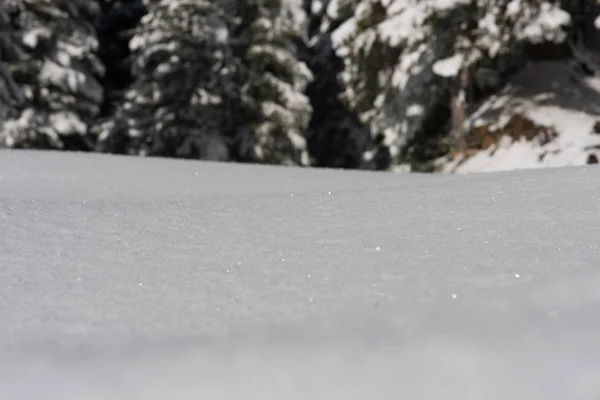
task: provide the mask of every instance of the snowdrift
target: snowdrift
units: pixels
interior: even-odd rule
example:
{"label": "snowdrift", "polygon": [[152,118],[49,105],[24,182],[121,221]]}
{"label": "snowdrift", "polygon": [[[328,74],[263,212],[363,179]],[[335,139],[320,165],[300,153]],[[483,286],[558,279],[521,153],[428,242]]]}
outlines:
{"label": "snowdrift", "polygon": [[0,150],[0,391],[3,399],[349,399],[596,399],[600,397],[600,272],[597,268],[600,248],[600,170],[594,167],[564,168],[467,175],[413,175],[286,168],[82,154]]}

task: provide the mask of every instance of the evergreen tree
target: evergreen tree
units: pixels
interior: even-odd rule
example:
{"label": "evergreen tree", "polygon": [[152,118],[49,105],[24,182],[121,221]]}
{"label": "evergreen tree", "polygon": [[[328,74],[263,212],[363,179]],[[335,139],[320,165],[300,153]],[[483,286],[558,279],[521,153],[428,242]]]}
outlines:
{"label": "evergreen tree", "polygon": [[295,41],[299,38],[297,14],[279,1],[249,1],[223,0],[218,1],[146,0],[147,11],[130,42],[135,80],[111,119],[100,126],[98,149],[102,151],[165,156],[291,164],[309,164],[304,135],[311,111],[309,102],[302,93],[311,76],[307,67],[297,59]]}
{"label": "evergreen tree", "polygon": [[[8,65],[13,62],[19,59],[20,54],[19,49],[16,43],[16,38],[11,23],[12,4],[5,2],[0,4],[0,127],[3,121],[17,118],[24,103],[24,97],[19,87],[14,81]],[[4,138],[0,130],[0,146],[3,145]]]}
{"label": "evergreen tree", "polygon": [[433,36],[440,41],[443,37],[452,39],[451,45],[452,55],[433,64],[433,71],[438,75],[454,80],[450,109],[451,113],[451,124],[450,133],[453,147],[460,152],[465,149],[466,120],[469,94],[474,86],[482,82],[477,74],[480,63],[515,53],[523,43],[564,42],[567,38],[567,32],[563,29],[571,23],[570,15],[561,9],[559,5],[539,0],[516,1],[512,0],[462,0],[447,9],[433,8],[425,22],[431,25]]}
{"label": "evergreen tree", "polygon": [[103,66],[95,55],[98,45],[95,26],[100,10],[96,0],[12,0],[8,3],[9,13],[2,16],[3,24],[8,24],[8,34],[4,34],[2,59],[5,63],[3,75],[11,78],[21,92],[19,96],[23,99],[18,115],[9,115],[0,128],[0,141],[11,147],[27,147],[88,150],[93,146],[88,134],[88,128],[98,114],[103,98],[103,91],[98,81],[104,72]]}
{"label": "evergreen tree", "polygon": [[343,99],[349,108],[357,113],[361,121],[371,129],[372,147],[364,153],[364,159],[375,164],[378,169],[384,169],[401,159],[401,149],[407,144],[407,139],[415,135],[421,129],[425,115],[437,106],[437,97],[443,94],[438,88],[441,81],[426,66],[436,59],[435,52],[443,46],[430,38],[427,26],[423,24],[425,3],[418,0],[384,2],[379,0],[361,0],[353,9],[354,15],[333,32],[332,37],[335,51],[344,60],[344,69],[340,75],[344,86]]}
{"label": "evergreen tree", "polygon": [[250,0],[238,2],[237,14],[241,20],[236,33],[236,47],[246,78],[241,91],[241,98],[247,120],[242,122],[238,132],[238,157],[243,160],[270,163],[307,165],[311,163],[307,150],[305,137],[312,111],[309,99],[304,93],[306,87],[313,77],[305,63],[299,60],[299,45],[305,37],[306,19],[300,4],[285,0]]}
{"label": "evergreen tree", "polygon": [[454,133],[450,146],[460,147],[469,95],[476,89],[498,87],[502,74],[527,61],[521,51],[524,43],[565,40],[564,25],[569,22],[569,16],[557,4],[539,0],[456,0],[452,1],[400,0],[362,0],[355,8],[353,17],[337,29],[332,35],[336,52],[345,62],[344,71],[340,74],[345,84],[344,98],[351,109],[359,113],[361,120],[370,126],[376,147],[366,153],[366,158],[377,157],[382,160],[389,159],[391,165],[410,161],[411,155],[407,148],[416,143],[422,144],[427,141],[421,138],[443,137],[448,130]]}
{"label": "evergreen tree", "polygon": [[230,12],[222,7],[222,1],[196,0],[145,0],[144,4],[147,10],[129,43],[133,58],[132,75],[136,78],[125,94],[124,99],[110,120],[99,126],[98,150],[108,152],[221,160],[229,159],[227,132],[232,132],[237,120],[237,100],[240,92],[236,79],[239,68],[232,53],[230,43],[230,28],[233,22]]}

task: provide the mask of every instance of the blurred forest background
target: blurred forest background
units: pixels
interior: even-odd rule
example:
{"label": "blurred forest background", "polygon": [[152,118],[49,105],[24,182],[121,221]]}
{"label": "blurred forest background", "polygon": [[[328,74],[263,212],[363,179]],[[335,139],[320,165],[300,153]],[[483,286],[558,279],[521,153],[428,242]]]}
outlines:
{"label": "blurred forest background", "polygon": [[595,0],[16,0],[0,1],[0,147],[90,151],[135,155],[338,168],[429,172],[465,172],[591,164],[599,162],[600,150],[600,4]]}

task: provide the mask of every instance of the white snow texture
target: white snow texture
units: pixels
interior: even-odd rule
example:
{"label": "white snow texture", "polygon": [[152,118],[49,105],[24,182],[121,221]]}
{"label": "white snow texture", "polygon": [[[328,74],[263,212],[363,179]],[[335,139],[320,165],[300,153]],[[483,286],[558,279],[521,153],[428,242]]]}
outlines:
{"label": "white snow texture", "polygon": [[465,175],[424,175],[303,169],[86,154],[0,150],[0,391],[2,399],[270,399],[555,400],[600,398],[600,273],[597,268],[600,249],[600,169],[589,167]]}

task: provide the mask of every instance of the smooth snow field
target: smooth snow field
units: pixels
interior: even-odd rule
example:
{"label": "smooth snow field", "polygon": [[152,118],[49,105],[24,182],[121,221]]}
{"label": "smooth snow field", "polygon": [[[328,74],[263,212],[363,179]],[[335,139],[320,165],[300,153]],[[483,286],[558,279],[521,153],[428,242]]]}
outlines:
{"label": "smooth snow field", "polygon": [[467,175],[425,175],[302,169],[87,154],[0,150],[0,399],[26,399],[269,399],[544,400],[600,400],[600,168],[588,167]]}

